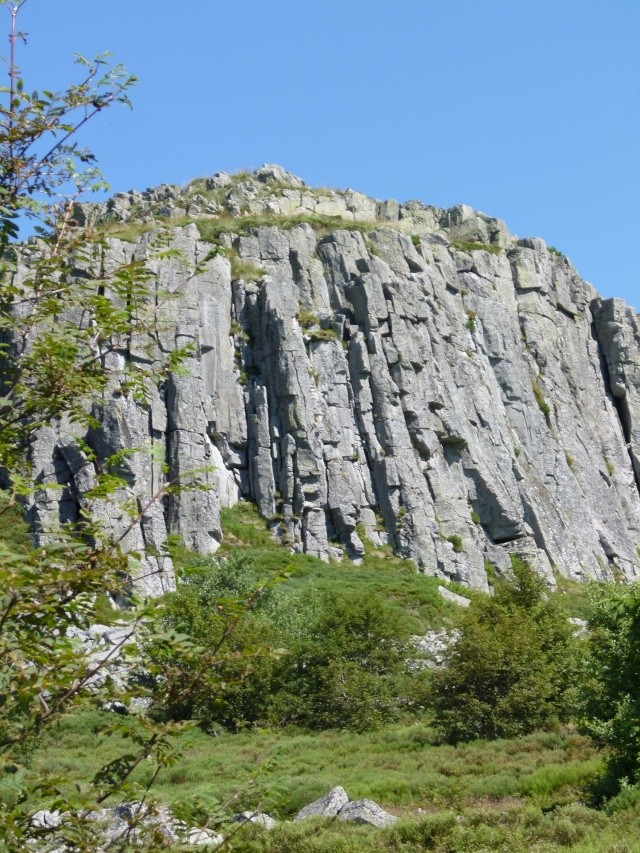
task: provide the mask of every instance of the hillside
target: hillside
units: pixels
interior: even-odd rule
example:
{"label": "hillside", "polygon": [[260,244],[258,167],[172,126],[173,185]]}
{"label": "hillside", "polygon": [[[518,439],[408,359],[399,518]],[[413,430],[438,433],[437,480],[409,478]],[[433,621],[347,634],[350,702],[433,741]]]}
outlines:
{"label": "hillside", "polygon": [[[486,590],[488,564],[503,572],[512,553],[525,558],[548,580],[634,578],[640,571],[640,329],[638,317],[618,299],[602,300],[592,286],[581,280],[566,257],[539,239],[513,237],[502,222],[462,205],[445,211],[414,202],[376,201],[356,192],[313,189],[278,166],[268,166],[247,175],[218,174],[181,188],[170,186],[118,195],[104,204],[83,206],[76,213],[79,223],[91,222],[101,242],[92,261],[78,261],[78,275],[86,275],[88,263],[107,273],[121,263],[148,257],[156,293],[155,321],[161,332],[112,357],[111,368],[125,372],[128,363],[153,364],[176,347],[190,346],[185,372],[149,388],[146,396],[107,394],[96,414],[102,426],[84,436],[94,459],[78,450],[71,425],[41,431],[33,446],[34,473],[43,485],[28,510],[33,525],[75,518],[101,459],[129,448],[152,448],[122,460],[131,497],[145,509],[140,523],[124,537],[128,549],[146,549],[142,586],[155,594],[173,586],[173,568],[163,549],[168,533],[178,534],[189,548],[206,554],[217,550],[221,540],[220,509],[244,498],[254,501],[284,544],[322,559],[363,557],[365,542],[387,544],[426,573]],[[149,502],[166,476],[171,480],[193,470],[208,491],[185,491],[162,502]],[[105,506],[102,514],[110,529],[120,535],[130,523]],[[27,275],[30,246],[25,249],[18,277]],[[159,244],[182,252],[158,255]]]}

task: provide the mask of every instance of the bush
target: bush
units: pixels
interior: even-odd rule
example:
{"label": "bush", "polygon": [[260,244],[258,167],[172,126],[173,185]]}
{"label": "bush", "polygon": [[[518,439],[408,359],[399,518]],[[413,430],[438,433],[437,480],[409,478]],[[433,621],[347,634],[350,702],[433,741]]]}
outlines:
{"label": "bush", "polygon": [[408,673],[406,661],[409,654],[402,617],[383,602],[373,596],[353,594],[340,600],[327,596],[322,598],[320,612],[308,636],[297,641],[293,638],[291,653],[283,662],[278,672],[275,694],[270,704],[270,715],[273,722],[286,723],[294,722],[316,729],[344,727],[362,731],[378,727],[414,707],[419,701],[420,678]]}
{"label": "bush", "polygon": [[211,652],[224,646],[226,651],[218,666],[215,679],[203,679],[186,695],[180,687],[189,678],[194,656],[177,658],[161,645],[149,645],[148,654],[162,672],[163,689],[158,692],[157,714],[168,719],[197,719],[206,727],[219,725],[233,730],[258,723],[277,726],[297,724],[316,729],[343,727],[361,730],[373,728],[421,705],[424,678],[408,672],[407,622],[402,612],[371,594],[347,593],[341,597],[301,588],[291,589],[261,582],[252,559],[240,552],[218,562],[199,559],[178,591],[167,597],[165,622],[168,629],[187,635],[190,642]]}
{"label": "bush", "polygon": [[492,739],[526,734],[568,718],[572,707],[572,688],[577,667],[576,640],[572,637],[571,628],[565,617],[547,597],[541,579],[522,561],[513,559],[513,580],[497,582],[494,596],[474,600],[462,619],[461,634],[448,653],[445,667],[434,673],[430,704],[436,715],[436,723],[442,736],[451,743],[479,738]]}
{"label": "bush", "polygon": [[[274,663],[271,653],[279,634],[261,614],[270,607],[272,592],[268,583],[259,580],[252,560],[241,553],[219,561],[195,558],[187,576],[176,592],[166,596],[163,621],[168,631],[188,638],[187,654],[176,653],[175,646],[151,640],[146,645],[146,655],[162,689],[156,692],[154,714],[162,719],[197,719],[207,727],[215,724],[236,730],[258,719],[263,712],[265,697],[269,693]],[[193,684],[194,664],[198,665],[198,655],[193,653],[193,647],[202,649],[212,662],[211,668]],[[192,683],[191,690],[183,691],[183,683]]]}
{"label": "bush", "polygon": [[640,582],[626,587],[607,585],[593,588],[594,607],[589,620],[589,652],[586,677],[582,692],[583,726],[585,731],[610,750],[608,772],[614,793],[622,781],[640,782],[640,619]]}

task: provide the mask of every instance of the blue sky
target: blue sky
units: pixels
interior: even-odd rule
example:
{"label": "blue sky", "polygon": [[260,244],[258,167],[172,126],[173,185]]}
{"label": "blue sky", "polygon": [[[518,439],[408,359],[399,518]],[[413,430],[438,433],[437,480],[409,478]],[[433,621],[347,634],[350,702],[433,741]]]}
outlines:
{"label": "blue sky", "polygon": [[463,202],[505,220],[512,233],[541,236],[570,256],[578,271],[606,296],[620,296],[640,309],[640,275],[634,257],[640,246],[640,5],[639,0],[393,0],[324,0],[320,3],[285,0],[188,0],[112,0],[102,3],[73,0],[27,0],[20,25],[30,36],[19,58],[28,88],[61,86],[73,78],[72,54],[92,56],[107,49],[141,79],[133,93],[134,109],[105,112],[84,137],[94,150],[114,190],[142,188],[163,182],[180,183],[222,169],[232,171],[277,161],[313,185],[352,187],[380,198],[417,199],[443,207]]}

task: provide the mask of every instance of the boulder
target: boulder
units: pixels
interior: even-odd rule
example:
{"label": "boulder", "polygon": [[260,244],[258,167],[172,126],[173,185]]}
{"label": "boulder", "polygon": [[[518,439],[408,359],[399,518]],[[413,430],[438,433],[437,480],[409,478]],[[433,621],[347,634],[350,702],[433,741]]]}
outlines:
{"label": "boulder", "polygon": [[362,799],[350,802],[343,807],[338,814],[338,818],[342,821],[347,821],[381,828],[389,825],[397,821],[397,817],[390,814],[383,810],[380,806],[370,799]]}
{"label": "boulder", "polygon": [[326,794],[306,806],[297,813],[294,820],[299,821],[311,817],[335,817],[349,801],[348,796],[344,788],[337,786],[332,789]]}
{"label": "boulder", "polygon": [[234,816],[234,822],[243,823],[251,822],[252,823],[261,826],[266,829],[272,829],[277,825],[277,821],[268,814],[258,812],[244,811]]}

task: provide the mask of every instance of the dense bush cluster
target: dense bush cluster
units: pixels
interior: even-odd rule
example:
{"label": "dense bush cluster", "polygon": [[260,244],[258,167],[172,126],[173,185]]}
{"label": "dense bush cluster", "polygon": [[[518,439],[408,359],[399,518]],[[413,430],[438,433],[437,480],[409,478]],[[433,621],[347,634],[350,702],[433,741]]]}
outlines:
{"label": "dense bush cluster", "polygon": [[640,582],[626,586],[607,585],[595,588],[593,594],[593,608],[589,622],[589,662],[583,687],[583,729],[610,750],[608,793],[615,792],[621,780],[631,784],[640,782]]}
{"label": "dense bush cluster", "polygon": [[578,668],[577,644],[566,616],[546,593],[542,580],[521,560],[513,559],[513,579],[496,582],[495,595],[476,600],[462,618],[459,637],[448,653],[446,666],[433,674],[430,703],[438,726],[446,740],[454,742],[483,738],[515,737],[568,719],[574,709],[576,677]]}
{"label": "dense bush cluster", "polygon": [[358,730],[371,729],[419,707],[424,695],[425,677],[408,672],[407,658],[416,652],[408,644],[407,626],[397,611],[376,596],[351,593],[338,598],[315,590],[288,590],[286,584],[260,584],[253,559],[239,552],[219,561],[201,561],[199,566],[166,602],[166,627],[188,634],[190,640],[208,650],[226,646],[213,682],[204,680],[185,696],[180,691],[189,661],[165,653],[163,645],[148,645],[148,655],[163,667],[156,713],[173,718],[195,718],[208,727],[222,726],[233,730],[254,724],[278,726],[296,724],[315,729],[346,727]]}
{"label": "dense bush cluster", "polygon": [[[360,586],[362,592],[349,586],[347,569],[323,569],[334,585],[329,590],[313,576],[263,582],[265,565],[273,569],[278,546],[245,547],[241,539],[219,560],[191,557],[185,581],[165,601],[164,620],[167,631],[186,636],[196,651],[190,657],[175,652],[180,645],[149,644],[147,651],[158,677],[154,713],[161,719],[196,719],[204,730],[298,727],[310,730],[350,729],[361,733],[417,715],[435,728],[436,736],[448,743],[518,737],[571,722],[608,750],[607,774],[594,785],[595,798],[617,808],[636,803],[640,753],[640,585],[595,584],[573,596],[550,592],[528,564],[514,558],[509,579],[494,579],[493,595],[473,594],[470,608],[444,617],[457,632],[441,668],[427,669],[410,665],[417,653],[409,636],[416,631],[407,603]],[[217,661],[211,678],[202,677],[186,692],[182,690],[199,651]],[[590,618],[587,634],[578,637],[563,602],[566,598]],[[250,511],[237,512],[235,533],[261,535]]]}

